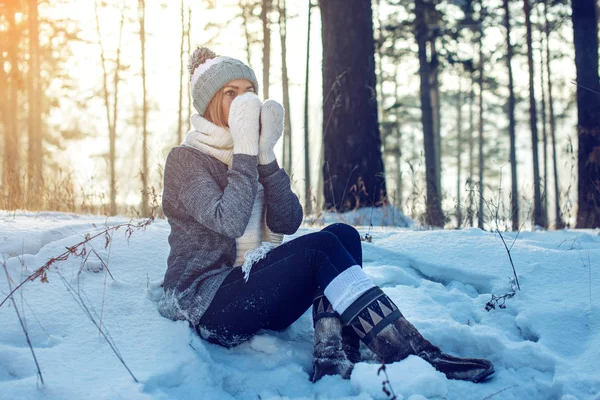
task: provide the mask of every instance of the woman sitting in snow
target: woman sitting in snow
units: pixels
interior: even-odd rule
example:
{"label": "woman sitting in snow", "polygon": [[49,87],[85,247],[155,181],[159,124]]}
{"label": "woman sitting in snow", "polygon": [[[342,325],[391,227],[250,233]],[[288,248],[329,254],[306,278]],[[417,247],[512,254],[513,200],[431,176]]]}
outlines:
{"label": "woman sitting in snow", "polygon": [[291,191],[289,176],[278,164],[273,149],[283,132],[284,108],[274,100],[260,101],[257,95],[258,83],[252,69],[237,59],[217,56],[207,48],[197,48],[189,62],[190,88],[196,113],[191,118],[192,128],[181,145],[170,150],[164,170],[163,208],[170,225],[168,268],[164,280],[165,293],[159,303],[160,314],[175,320],[187,320],[204,340],[227,347],[235,346],[249,339],[261,329],[282,330],[290,326],[312,305],[315,335],[313,382],[325,375],[339,375],[348,379],[355,362],[360,361],[359,345],[361,340],[387,364],[401,360],[410,355],[419,355],[449,378],[479,381],[493,373],[493,365],[487,360],[455,357],[446,354],[423,338],[414,326],[406,320],[393,301],[362,272],[362,254],[360,236],[353,227],[343,224],[334,224],[318,232],[308,234],[282,244],[283,234],[294,234],[304,218],[297,196]]}

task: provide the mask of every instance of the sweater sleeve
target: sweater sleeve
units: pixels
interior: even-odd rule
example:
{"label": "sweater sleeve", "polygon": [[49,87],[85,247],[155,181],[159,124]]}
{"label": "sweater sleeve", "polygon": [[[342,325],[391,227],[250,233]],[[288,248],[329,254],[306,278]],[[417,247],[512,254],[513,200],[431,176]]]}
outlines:
{"label": "sweater sleeve", "polygon": [[227,185],[223,190],[211,175],[206,165],[195,163],[188,165],[181,163],[179,167],[182,171],[179,194],[179,199],[189,214],[200,223],[211,230],[231,238],[237,238],[242,236],[248,223],[257,191],[258,184],[257,157],[243,154],[234,154],[232,167],[227,171]]}
{"label": "sweater sleeve", "polygon": [[284,169],[280,168],[276,160],[266,165],[258,165],[259,182],[263,185],[265,193],[266,217],[267,226],[275,233],[288,234],[292,234],[296,232],[303,220],[303,211],[298,198],[291,190],[290,179]]}

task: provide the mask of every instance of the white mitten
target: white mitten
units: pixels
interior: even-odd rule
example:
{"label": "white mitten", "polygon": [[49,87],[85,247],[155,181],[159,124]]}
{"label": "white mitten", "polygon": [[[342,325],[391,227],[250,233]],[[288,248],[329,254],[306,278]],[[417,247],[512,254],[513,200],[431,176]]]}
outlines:
{"label": "white mitten", "polygon": [[228,122],[233,141],[233,154],[246,154],[256,156],[259,152],[259,121],[262,103],[255,93],[248,93],[238,96],[232,101],[230,108]]}
{"label": "white mitten", "polygon": [[274,100],[266,100],[261,109],[260,115],[261,129],[259,141],[259,146],[258,161],[259,165],[265,165],[270,163],[276,159],[274,151],[274,146],[283,134],[284,126],[284,109],[281,104]]}

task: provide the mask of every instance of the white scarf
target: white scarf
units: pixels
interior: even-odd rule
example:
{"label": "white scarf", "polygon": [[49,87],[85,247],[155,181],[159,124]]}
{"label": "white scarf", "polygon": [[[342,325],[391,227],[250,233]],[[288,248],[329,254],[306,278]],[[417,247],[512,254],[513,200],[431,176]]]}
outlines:
{"label": "white scarf", "polygon": [[231,134],[227,128],[218,126],[196,113],[190,117],[192,128],[187,134],[185,139],[181,145],[195,148],[218,159],[227,165],[231,169],[233,156],[233,140]]}

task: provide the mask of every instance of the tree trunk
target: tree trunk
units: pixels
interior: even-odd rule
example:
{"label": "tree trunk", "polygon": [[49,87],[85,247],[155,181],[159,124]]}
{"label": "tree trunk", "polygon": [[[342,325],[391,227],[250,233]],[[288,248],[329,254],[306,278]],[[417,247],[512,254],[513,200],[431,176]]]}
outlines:
{"label": "tree trunk", "polygon": [[561,229],[565,226],[563,221],[560,204],[560,197],[558,173],[555,130],[556,126],[556,122],[553,104],[553,91],[551,67],[551,56],[549,43],[550,35],[550,25],[547,16],[548,0],[544,0],[545,39],[546,66],[548,93],[549,122],[549,126],[552,143],[552,154],[553,164],[554,186],[555,208],[555,229]]}
{"label": "tree trunk", "polygon": [[29,59],[28,100],[29,104],[28,117],[29,121],[28,126],[29,130],[28,145],[28,175],[27,198],[28,202],[27,209],[40,209],[42,202],[43,165],[44,155],[42,148],[41,100],[44,93],[40,85],[39,31],[38,8],[38,0],[29,0],[29,13],[28,17],[29,25]]}
{"label": "tree trunk", "polygon": [[304,115],[304,157],[305,179],[305,200],[304,211],[305,215],[311,215],[313,211],[312,207],[311,190],[310,158],[309,131],[309,117],[308,113],[309,109],[309,73],[311,26],[312,5],[311,0],[308,1],[307,38],[305,80],[305,92]]}
{"label": "tree trunk", "polygon": [[548,151],[547,129],[546,110],[546,99],[545,88],[544,65],[544,57],[543,52],[544,42],[543,37],[540,37],[540,46],[539,50],[540,56],[540,73],[541,95],[541,102],[540,106],[541,110],[542,134],[543,178],[543,189],[541,194],[542,198],[543,214],[543,219],[548,227]]}
{"label": "tree trunk", "polygon": [[430,53],[430,58],[429,62],[431,66],[430,68],[431,96],[433,117],[434,133],[435,165],[436,181],[436,185],[439,191],[439,195],[441,199],[443,189],[441,183],[441,162],[442,156],[441,133],[441,101],[439,87],[439,67],[438,54],[436,44],[437,39],[435,36],[429,39]]}
{"label": "tree trunk", "polygon": [[[188,19],[186,32],[187,46],[187,54],[186,59],[190,58],[192,53],[191,42],[191,36],[192,14],[192,9],[188,4]],[[185,90],[188,97],[187,108],[187,130],[191,129],[191,122],[190,122],[192,110],[192,102],[191,93],[189,90]]]}
{"label": "tree trunk", "polygon": [[184,67],[184,55],[185,33],[185,17],[184,0],[181,0],[181,32],[180,55],[180,63],[179,86],[179,100],[178,111],[177,134],[176,145],[182,144],[183,136],[182,128],[183,109]]}
{"label": "tree trunk", "polygon": [[120,61],[120,55],[125,12],[123,3],[121,11],[121,17],[119,29],[119,35],[116,62],[113,78],[113,93],[112,116],[111,114],[110,95],[108,87],[108,77],[107,62],[103,45],[99,19],[98,0],[94,1],[96,28],[100,50],[100,54],[103,73],[103,96],[109,133],[109,154],[108,154],[110,181],[109,186],[110,194],[109,215],[117,215],[116,192],[116,135],[118,107],[118,88],[120,77],[119,73],[121,68]]}
{"label": "tree trunk", "polygon": [[19,86],[18,57],[18,48],[19,34],[15,19],[15,14],[17,11],[14,3],[9,1],[6,5],[7,9],[7,38],[8,36],[7,56],[10,66],[7,92],[6,123],[4,139],[3,187],[6,198],[6,207],[11,210],[18,208],[22,202],[22,191],[20,161],[20,142],[18,132],[18,94]]}
{"label": "tree trunk", "polygon": [[431,74],[431,64],[427,57],[428,29],[426,15],[426,6],[423,0],[415,0],[415,20],[414,25],[415,35],[418,47],[420,85],[420,95],[422,115],[421,119],[423,128],[426,175],[426,188],[427,193],[426,206],[426,224],[433,226],[443,227],[444,223],[444,218],[442,210],[440,194],[441,190],[437,183],[435,139],[434,118],[431,95],[432,91],[430,80]]}
{"label": "tree trunk", "polygon": [[272,0],[262,0],[261,18],[263,29],[263,96],[264,100],[269,99],[270,65],[270,47],[271,35],[269,17],[269,12],[271,8],[271,4]]}
{"label": "tree trunk", "polygon": [[533,55],[532,40],[532,30],[530,18],[531,14],[529,0],[523,0],[526,28],[526,33],[527,53],[529,76],[529,95],[530,117],[530,126],[532,137],[533,170],[534,202],[534,224],[542,227],[546,227],[546,222],[543,217],[543,210],[541,198],[538,147],[537,114],[535,95]]}
{"label": "tree trunk", "polygon": [[461,228],[463,218],[462,211],[461,195],[462,177],[461,175],[462,171],[462,107],[462,82],[461,77],[459,72],[458,81],[457,106],[457,203],[456,210],[457,224],[457,228]]}
{"label": "tree trunk", "polygon": [[577,228],[600,228],[600,94],[600,84],[598,74],[598,46],[597,13],[596,3],[588,0],[572,0],[572,19],[574,34],[575,58],[577,82],[577,96],[578,118],[577,130],[578,136],[578,197]]}
{"label": "tree trunk", "polygon": [[468,217],[468,223],[472,228],[474,225],[474,218],[475,213],[474,208],[474,134],[475,130],[474,119],[474,98],[475,100],[474,84],[473,69],[470,72],[470,82],[469,105],[469,136],[468,140],[469,154],[468,182],[469,190]]}
{"label": "tree trunk", "polygon": [[251,54],[251,50],[252,40],[249,28],[249,20],[251,15],[251,11],[247,3],[247,0],[239,0],[239,6],[241,10],[242,23],[242,27],[244,31],[245,45],[247,56],[248,63],[252,60]]}
{"label": "tree trunk", "polygon": [[514,91],[514,83],[512,65],[512,59],[514,52],[510,37],[511,31],[509,0],[503,0],[504,16],[504,25],[506,33],[507,58],[506,58],[508,77],[508,83],[509,95],[507,107],[508,109],[510,149],[511,181],[511,209],[512,231],[518,231],[520,227],[519,220],[519,203],[516,154],[516,132],[515,109],[516,103]]}
{"label": "tree trunk", "polygon": [[[4,154],[6,153],[6,149],[4,146],[8,137],[7,126],[7,120],[8,116],[7,109],[7,102],[8,98],[5,98],[4,101],[0,101],[0,136],[4,139],[2,148],[0,148],[0,154],[2,161],[1,167],[2,169],[2,173],[0,177],[2,185],[2,189],[0,189],[0,207],[5,207],[4,198],[6,186],[5,185],[5,164],[6,160]],[[6,59],[5,56],[7,35],[0,35],[0,93],[6,93],[8,96],[8,79],[5,70]]]}
{"label": "tree trunk", "polygon": [[[402,162],[402,127],[400,121],[400,114],[399,107],[396,107],[396,125],[398,152],[396,157],[397,159],[397,180],[396,199],[395,203],[397,208],[401,210],[403,209],[403,185]],[[394,94],[395,102],[398,103],[398,94],[399,90],[398,79],[400,66],[396,64],[394,79]]]}
{"label": "tree trunk", "polygon": [[478,123],[478,128],[479,136],[478,134],[479,156],[479,197],[478,220],[478,228],[484,230],[485,213],[484,206],[484,140],[483,97],[483,75],[484,71],[483,64],[484,60],[483,55],[483,30],[479,30],[479,37],[478,45],[479,49],[479,67],[478,80],[479,94],[478,98],[479,104],[478,110],[479,114]]}
{"label": "tree trunk", "polygon": [[381,4],[381,0],[375,0],[375,7],[373,8],[374,16],[374,20],[377,21],[377,25],[375,41],[375,46],[376,76],[380,78],[377,80],[378,108],[378,121],[384,121],[383,98],[384,93],[383,90],[383,55],[381,50],[383,38],[382,23],[380,16]]}
{"label": "tree trunk", "polygon": [[148,160],[148,133],[147,128],[148,112],[147,97],[146,74],[146,59],[145,44],[146,40],[145,31],[145,0],[138,0],[138,11],[140,29],[139,33],[140,37],[141,53],[141,67],[142,89],[142,169],[141,173],[142,195],[142,200],[141,209],[143,217],[147,217],[150,215],[149,206],[149,188],[148,181],[149,177]]}
{"label": "tree trunk", "polygon": [[356,208],[382,205],[386,201],[384,171],[381,149],[381,142],[377,114],[377,104],[372,13],[370,1],[350,2],[343,0],[321,0],[323,52],[323,119],[324,159],[329,171],[323,171],[329,178],[331,190],[324,190],[325,206],[334,208],[339,211],[345,211]]}
{"label": "tree trunk", "polygon": [[283,143],[283,167],[291,174],[292,158],[292,134],[290,110],[289,81],[287,65],[287,21],[286,0],[279,0],[279,24],[280,30],[282,74],[283,100],[285,112],[285,121]]}

